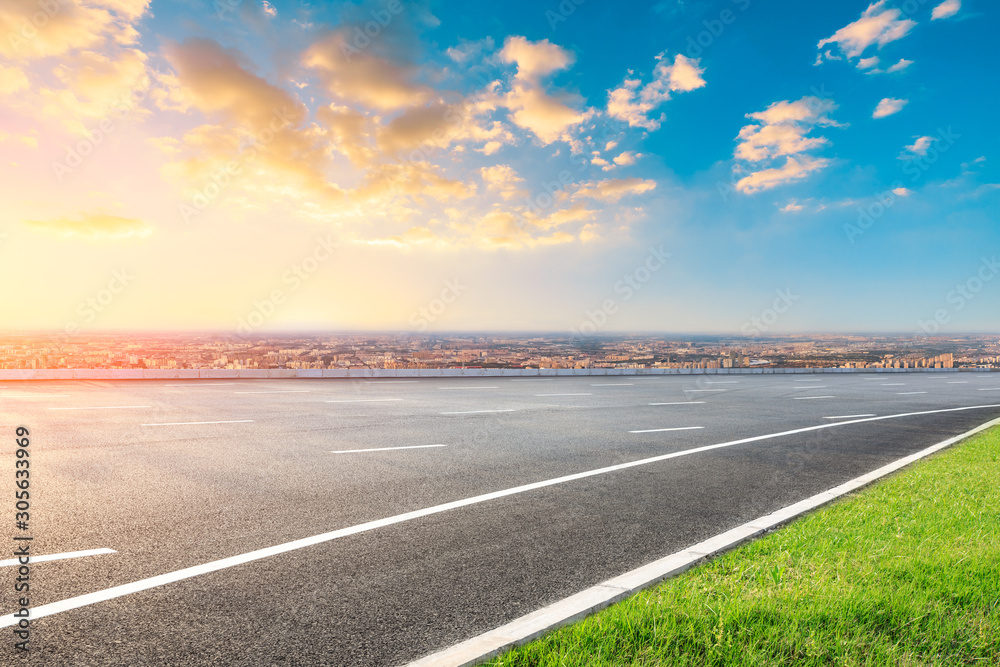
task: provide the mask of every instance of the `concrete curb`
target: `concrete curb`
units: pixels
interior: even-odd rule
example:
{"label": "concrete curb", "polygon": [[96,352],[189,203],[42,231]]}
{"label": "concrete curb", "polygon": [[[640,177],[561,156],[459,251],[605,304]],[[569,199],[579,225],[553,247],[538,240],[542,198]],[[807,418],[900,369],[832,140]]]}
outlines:
{"label": "concrete curb", "polygon": [[618,369],[604,368],[582,369],[501,369],[461,368],[456,369],[202,369],[165,370],[121,369],[0,369],[0,381],[31,380],[148,380],[169,379],[173,380],[198,379],[262,379],[393,378],[490,377],[634,376],[698,375],[834,374],[851,373],[932,373],[989,372],[989,369],[863,369],[837,368],[744,368],[722,369]]}
{"label": "concrete curb", "polygon": [[407,667],[468,667],[482,663],[511,649],[529,642],[551,630],[570,624],[603,609],[661,581],[684,572],[700,562],[719,555],[780,526],[802,515],[986,429],[1000,424],[1000,419],[995,419],[969,431],[941,442],[821,493],[739,526],[688,548],[606,581],[515,620],[505,625],[408,664]]}

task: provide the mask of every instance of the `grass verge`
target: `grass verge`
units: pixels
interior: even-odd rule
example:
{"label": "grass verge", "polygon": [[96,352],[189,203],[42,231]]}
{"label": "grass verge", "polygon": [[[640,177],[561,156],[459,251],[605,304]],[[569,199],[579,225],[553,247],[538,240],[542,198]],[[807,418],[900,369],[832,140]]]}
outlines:
{"label": "grass verge", "polygon": [[812,513],[782,529],[613,606],[578,623],[555,631],[486,664],[496,667],[520,667],[656,665],[686,666],[831,665],[1000,665],[1000,431],[999,427],[983,432],[871,486]]}

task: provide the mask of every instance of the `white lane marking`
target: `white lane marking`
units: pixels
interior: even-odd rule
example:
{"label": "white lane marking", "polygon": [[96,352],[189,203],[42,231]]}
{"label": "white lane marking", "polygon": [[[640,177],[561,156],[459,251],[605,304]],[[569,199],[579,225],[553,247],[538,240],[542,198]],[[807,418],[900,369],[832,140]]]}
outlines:
{"label": "white lane marking", "polygon": [[834,396],[827,395],[825,396],[817,396],[797,397],[793,397],[793,400],[806,400],[821,399],[834,398]]}
{"label": "white lane marking", "polygon": [[438,390],[462,390],[485,389],[497,389],[497,386],[465,386],[463,387],[439,387]]}
{"label": "white lane marking", "polygon": [[743,524],[685,549],[622,574],[518,618],[506,624],[409,663],[404,667],[462,667],[479,664],[497,656],[514,646],[522,645],[539,637],[547,632],[595,613],[663,580],[680,574],[709,557],[718,555],[766,532],[780,527],[793,519],[867,485],[906,466],[1000,423],[998,419],[903,458],[830,489]]}
{"label": "white lane marking", "polygon": [[905,383],[883,383],[882,386],[905,386]]}
{"label": "white lane marking", "polygon": [[[117,553],[116,551],[108,548],[99,548],[97,549],[85,550],[38,556],[30,555],[30,564],[91,556]],[[14,559],[0,560],[0,567],[7,567],[19,564],[19,559]]]}
{"label": "white lane marking", "polygon": [[400,401],[404,399],[398,398],[383,398],[379,399],[354,399],[332,400],[327,400],[323,402],[330,403],[345,403],[368,402],[379,402]]}
{"label": "white lane marking", "polygon": [[[431,515],[551,486],[703,452],[790,435],[862,423],[915,416],[972,410],[1000,408],[1000,403],[906,413],[824,424],[757,436],[675,452],[523,485],[434,506],[296,540],[125,584],[32,608],[32,618],[40,618],[105,601],[279,554]],[[18,621],[12,613],[0,618],[0,628],[13,626]]]}
{"label": "white lane marking", "polygon": [[686,389],[682,391],[689,392],[726,392],[726,389]]}
{"label": "white lane marking", "polygon": [[590,396],[594,393],[547,393],[545,394],[534,394],[535,397],[541,397],[564,396]]}
{"label": "white lane marking", "polygon": [[897,392],[897,395],[906,395],[925,394],[929,392],[924,391],[911,391],[909,392]]}
{"label": "white lane marking", "polygon": [[184,383],[180,384],[166,384],[162,386],[169,387],[179,387],[202,386],[232,386],[238,383]]}
{"label": "white lane marking", "polygon": [[1000,388],[980,388],[977,390],[982,391],[996,391],[1000,390]]}
{"label": "white lane marking", "polygon": [[693,430],[702,429],[706,427],[700,426],[692,426],[690,427],[659,428],[658,429],[630,430],[629,433],[648,433],[659,432],[676,431]]}
{"label": "white lane marking", "polygon": [[735,384],[739,382],[740,381],[706,381],[706,384]]}
{"label": "white lane marking", "polygon": [[266,391],[239,391],[233,392],[236,394],[265,394],[288,393],[309,393],[311,390],[270,390]]}
{"label": "white lane marking", "polygon": [[84,407],[49,407],[48,410],[91,410],[114,409],[132,409],[151,408],[151,406],[145,405],[140,405],[138,406],[106,406]]}
{"label": "white lane marking", "polygon": [[22,398],[39,398],[62,397],[67,397],[71,395],[65,394],[27,394],[25,395],[0,395],[0,398],[8,399],[9,398],[15,399]]}
{"label": "white lane marking", "polygon": [[598,384],[592,384],[589,386],[633,386],[635,383],[600,383]]}
{"label": "white lane marking", "polygon": [[968,381],[949,381],[945,383],[952,384],[960,384],[968,383]]}
{"label": "white lane marking", "polygon": [[346,450],[332,451],[329,453],[340,454],[366,452],[400,450],[426,448],[434,448],[445,447],[448,445],[442,444],[431,444],[429,445],[403,446],[397,447],[374,448],[351,450]]}
{"label": "white lane marking", "polygon": [[824,419],[839,419],[854,418],[871,417],[876,416],[873,412],[868,414],[848,415],[836,416],[832,416],[824,417]]}
{"label": "white lane marking", "polygon": [[214,424],[241,423],[250,423],[255,420],[235,420],[213,421],[178,422],[168,423],[150,423],[140,424],[143,426],[158,426],[181,425],[191,425]]}
{"label": "white lane marking", "polygon": [[466,414],[494,413],[503,412],[511,412],[515,409],[495,409],[493,410],[487,410],[465,411],[460,411],[444,412],[438,413],[443,415]]}
{"label": "white lane marking", "polygon": [[651,403],[647,404],[651,406],[670,405],[683,405],[700,404],[704,404],[706,401],[687,401],[683,402],[671,402]]}

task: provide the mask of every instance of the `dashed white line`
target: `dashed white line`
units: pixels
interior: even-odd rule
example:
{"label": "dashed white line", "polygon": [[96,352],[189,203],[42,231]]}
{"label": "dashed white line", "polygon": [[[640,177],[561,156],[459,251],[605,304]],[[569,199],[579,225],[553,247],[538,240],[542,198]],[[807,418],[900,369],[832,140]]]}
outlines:
{"label": "dashed white line", "polygon": [[696,430],[706,428],[702,426],[692,426],[690,427],[684,427],[662,428],[655,429],[635,430],[630,430],[629,433],[647,433],[660,432],[675,431]]}
{"label": "dashed white line", "polygon": [[905,386],[905,383],[883,383],[882,386]]}
{"label": "dashed white line", "polygon": [[542,397],[565,396],[590,396],[594,393],[547,393],[545,394],[534,394],[535,397]]}
{"label": "dashed white line", "polygon": [[705,401],[686,401],[682,402],[667,402],[649,403],[648,405],[652,406],[671,405],[684,405],[701,404],[705,404]]}
{"label": "dashed white line", "polygon": [[494,413],[507,412],[513,412],[515,409],[496,409],[492,410],[487,410],[465,411],[458,411],[440,412],[439,414],[445,415],[466,414]]}
{"label": "dashed white line", "polygon": [[793,397],[793,400],[807,400],[822,399],[833,398],[835,396],[827,395],[825,396],[817,396],[797,397]]}
{"label": "dashed white line", "polygon": [[[713,450],[796,434],[862,423],[930,414],[972,410],[1000,408],[1000,404],[992,404],[896,414],[843,422],[836,422],[752,437],[679,451],[527,484],[409,512],[316,535],[190,567],[125,584],[39,606],[32,609],[32,618],[41,618],[84,607],[254,561],[357,534],[460,508],[556,485]],[[0,618],[0,627],[10,627],[19,621],[12,613]]]}
{"label": "dashed white line", "polygon": [[71,395],[65,394],[28,394],[26,395],[0,395],[0,398],[8,399],[29,398],[40,398],[63,397],[67,397]]}
{"label": "dashed white line", "polygon": [[467,386],[463,387],[439,387],[438,390],[465,390],[488,389],[497,389],[500,387],[494,386]]}
{"label": "dashed white line", "polygon": [[980,388],[977,390],[982,391],[1000,391],[1000,388]]}
{"label": "dashed white line", "polygon": [[968,383],[968,381],[948,381],[947,384],[963,384]]}
{"label": "dashed white line", "polygon": [[165,423],[150,423],[140,424],[143,426],[158,426],[181,425],[194,425],[217,424],[242,423],[252,423],[254,420],[245,419],[247,420],[232,420],[210,421],[179,422]]}
{"label": "dashed white line", "polygon": [[354,399],[332,400],[327,400],[323,402],[330,403],[346,403],[369,402],[381,402],[402,401],[402,398],[381,398],[377,399]]}
{"label": "dashed white line", "polygon": [[374,448],[332,451],[329,453],[338,454],[383,451],[429,448],[436,448],[445,447],[448,445],[442,444],[431,444],[427,445],[404,446],[396,447]]}
{"label": "dashed white line", "polygon": [[92,410],[115,409],[136,409],[149,408],[152,406],[144,405],[139,405],[137,406],[105,406],[83,407],[49,407],[48,410]]}
{"label": "dashed white line", "polygon": [[868,414],[848,415],[836,416],[832,416],[824,417],[824,419],[840,419],[855,418],[872,417],[876,416],[873,412]]}
{"label": "dashed white line", "polygon": [[[84,557],[96,555],[100,555],[117,553],[116,551],[108,548],[101,548],[97,549],[85,550],[38,556],[30,555],[30,561],[32,564],[37,563]],[[13,559],[0,560],[0,567],[7,567],[19,564],[19,559]]]}
{"label": "dashed white line", "polygon": [[929,392],[924,391],[911,391],[909,392],[897,392],[897,395],[908,395],[925,394]]}
{"label": "dashed white line", "polygon": [[236,394],[266,394],[289,393],[310,393],[310,390],[271,390],[267,391],[239,391],[233,392]]}

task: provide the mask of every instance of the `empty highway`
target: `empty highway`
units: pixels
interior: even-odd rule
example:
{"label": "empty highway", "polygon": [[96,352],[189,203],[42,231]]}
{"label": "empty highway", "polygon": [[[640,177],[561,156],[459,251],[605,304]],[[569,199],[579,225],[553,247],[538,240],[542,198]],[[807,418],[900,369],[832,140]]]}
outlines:
{"label": "empty highway", "polygon": [[[12,488],[16,426],[31,431],[32,664],[69,665],[401,665],[484,632],[569,595],[831,487],[1000,416],[1000,373],[964,373],[729,375],[611,377],[0,382],[1,457]],[[2,560],[4,630],[8,634],[15,608],[12,564]],[[5,493],[6,537],[12,544],[14,495]],[[0,649],[5,661],[14,653],[11,640]]]}

